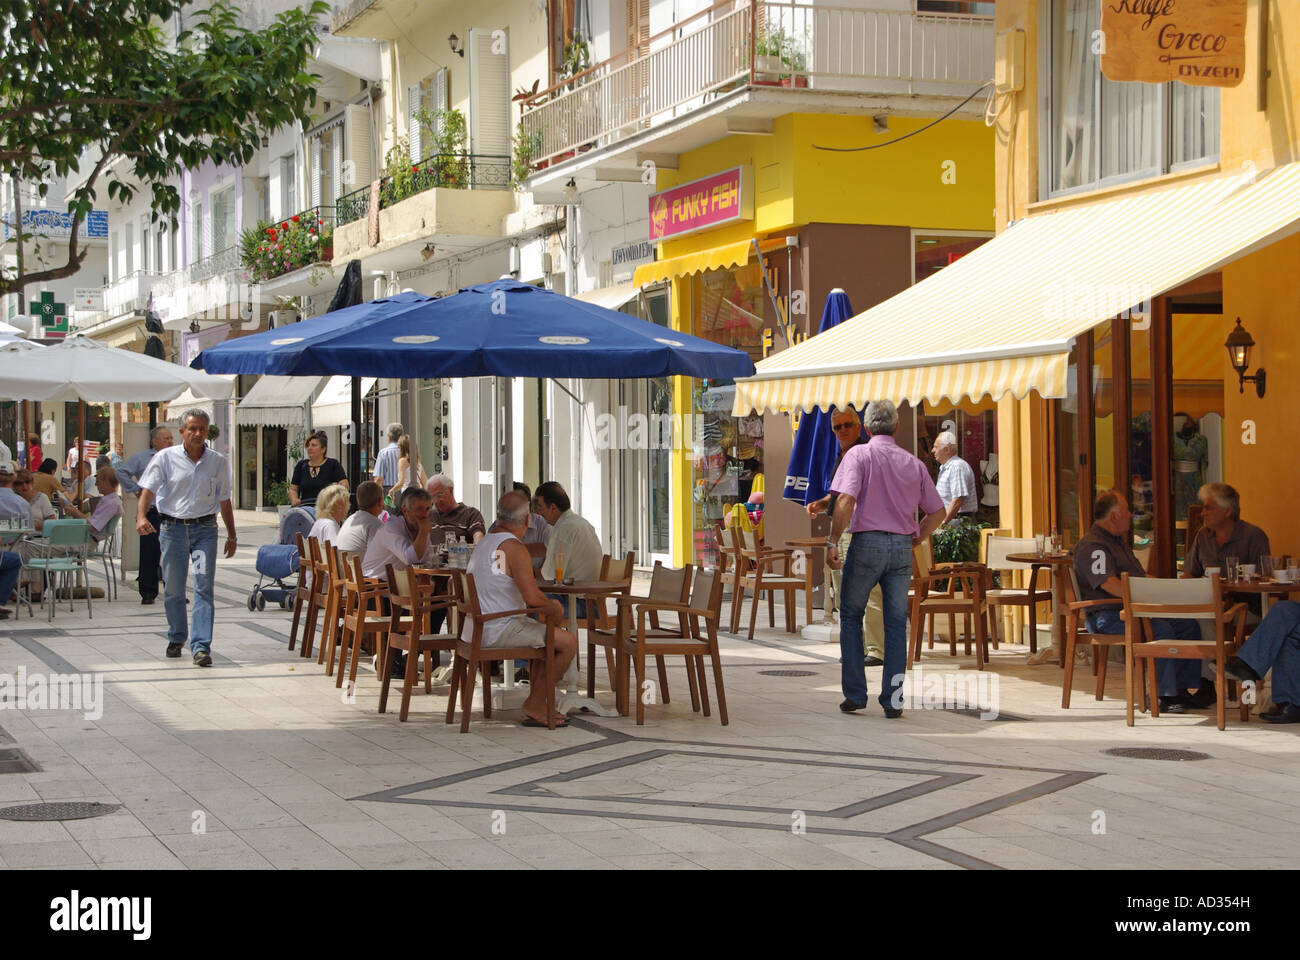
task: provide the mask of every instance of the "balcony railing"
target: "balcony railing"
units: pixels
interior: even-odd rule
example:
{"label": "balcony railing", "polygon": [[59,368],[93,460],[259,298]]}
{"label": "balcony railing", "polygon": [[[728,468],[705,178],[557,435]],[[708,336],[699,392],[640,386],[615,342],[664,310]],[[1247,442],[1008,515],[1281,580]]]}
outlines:
{"label": "balcony railing", "polygon": [[157,273],[141,269],[118,279],[105,287],[103,293],[104,308],[103,313],[107,318],[116,317],[129,312],[143,310],[152,289]]}
{"label": "balcony railing", "polygon": [[238,246],[231,246],[195,262],[188,267],[188,279],[192,282],[202,281],[226,272],[233,271],[239,268],[239,258],[240,250]]}
{"label": "balcony railing", "polygon": [[991,79],[993,70],[993,18],[987,16],[943,15],[791,3],[726,0],[649,40],[649,52],[634,59],[615,57],[536,96],[539,105],[522,116],[523,132],[534,147],[529,158],[535,168],[566,159],[576,151],[607,145],[701,107],[712,98],[745,86],[781,86],[821,91],[953,95]]}
{"label": "balcony railing", "polygon": [[[384,176],[380,182],[379,209],[386,209],[412,196],[433,188],[470,189],[509,189],[511,185],[511,157],[500,155],[467,154],[463,155],[436,154],[424,158],[395,176]],[[339,197],[336,202],[337,222],[340,226],[368,217],[371,189],[367,186]]]}
{"label": "balcony railing", "polygon": [[241,250],[240,262],[251,282],[262,282],[332,258],[332,237],[335,224],[336,207],[317,205],[274,222],[261,222],[255,228],[257,243]]}

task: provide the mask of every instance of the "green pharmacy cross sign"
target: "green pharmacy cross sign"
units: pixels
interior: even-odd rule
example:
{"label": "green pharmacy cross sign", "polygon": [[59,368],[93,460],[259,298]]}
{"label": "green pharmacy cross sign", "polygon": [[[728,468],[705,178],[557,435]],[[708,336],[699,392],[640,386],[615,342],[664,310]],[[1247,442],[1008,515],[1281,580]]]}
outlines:
{"label": "green pharmacy cross sign", "polygon": [[69,334],[69,326],[65,303],[56,302],[53,292],[41,292],[39,301],[30,301],[30,313],[39,317],[44,336],[61,337]]}

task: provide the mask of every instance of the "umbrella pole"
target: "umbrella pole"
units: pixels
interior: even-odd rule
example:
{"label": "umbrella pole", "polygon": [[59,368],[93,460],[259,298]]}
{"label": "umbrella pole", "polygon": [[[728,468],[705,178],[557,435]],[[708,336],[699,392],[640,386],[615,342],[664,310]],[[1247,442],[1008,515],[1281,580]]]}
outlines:
{"label": "umbrella pole", "polygon": [[81,462],[85,459],[86,429],[86,404],[84,400],[79,400],[79,438],[80,448],[78,452],[78,459],[76,495],[76,499],[79,507],[84,496],[84,489],[83,473],[80,467]]}
{"label": "umbrella pole", "polygon": [[361,441],[363,434],[362,424],[360,380],[354,376],[351,380],[351,408],[350,415],[352,423],[352,441],[349,452],[348,461],[348,471],[350,479],[351,497],[355,508],[356,489],[362,480],[360,463]]}
{"label": "umbrella pole", "polygon": [[39,465],[34,466],[27,462],[29,458],[27,453],[29,449],[28,439],[30,435],[28,429],[28,408],[29,402],[24,399],[21,403],[21,427],[18,445],[19,455],[19,461],[25,464],[27,469],[34,473]]}

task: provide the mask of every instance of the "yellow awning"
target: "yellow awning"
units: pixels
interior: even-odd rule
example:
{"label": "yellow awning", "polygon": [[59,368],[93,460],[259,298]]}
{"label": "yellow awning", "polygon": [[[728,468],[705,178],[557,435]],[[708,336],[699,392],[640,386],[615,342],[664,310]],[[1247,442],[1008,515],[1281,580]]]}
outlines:
{"label": "yellow awning", "polygon": [[638,287],[648,283],[660,282],[704,271],[731,267],[747,263],[753,247],[753,240],[744,240],[680,256],[642,265],[636,268],[632,282]]}
{"label": "yellow awning", "polygon": [[1175,287],[1300,231],[1300,163],[1289,163],[1261,173],[1210,178],[1034,216],[1022,220],[935,275],[827,331],[759,362],[755,377],[738,380],[734,411],[802,409],[880,399],[936,402],[1039,392],[1044,397],[1065,396],[1067,358],[1074,337]]}

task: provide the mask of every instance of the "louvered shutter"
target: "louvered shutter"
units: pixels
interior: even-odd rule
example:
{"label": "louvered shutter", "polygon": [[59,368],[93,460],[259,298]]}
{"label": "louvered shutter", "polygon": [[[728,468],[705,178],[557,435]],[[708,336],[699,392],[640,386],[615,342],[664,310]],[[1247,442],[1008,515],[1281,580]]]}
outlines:
{"label": "louvered shutter", "polygon": [[[443,67],[438,70],[433,79],[432,88],[432,111],[445,111],[449,109],[449,68]],[[436,137],[440,140],[444,133],[444,124],[439,114],[434,131]]]}
{"label": "louvered shutter", "polygon": [[417,83],[408,87],[407,103],[408,109],[408,140],[411,160],[415,162],[423,157],[422,133],[417,115],[422,105],[422,90],[421,85]]}
{"label": "louvered shutter", "polygon": [[322,192],[322,172],[321,168],[322,162],[322,144],[319,136],[314,136],[309,140],[310,158],[310,187],[309,206],[315,207],[321,204]]}
{"label": "louvered shutter", "polygon": [[349,164],[348,170],[351,174],[351,182],[341,184],[339,193],[347,193],[361,188],[371,183],[371,148],[370,107],[363,105],[350,105],[347,109],[346,134],[347,143],[346,158]]}
{"label": "louvered shutter", "polygon": [[469,147],[472,154],[484,156],[509,156],[511,150],[510,131],[510,81],[508,44],[501,53],[494,53],[492,47],[494,42],[492,29],[474,28],[470,32],[470,74],[471,78],[469,132]]}

